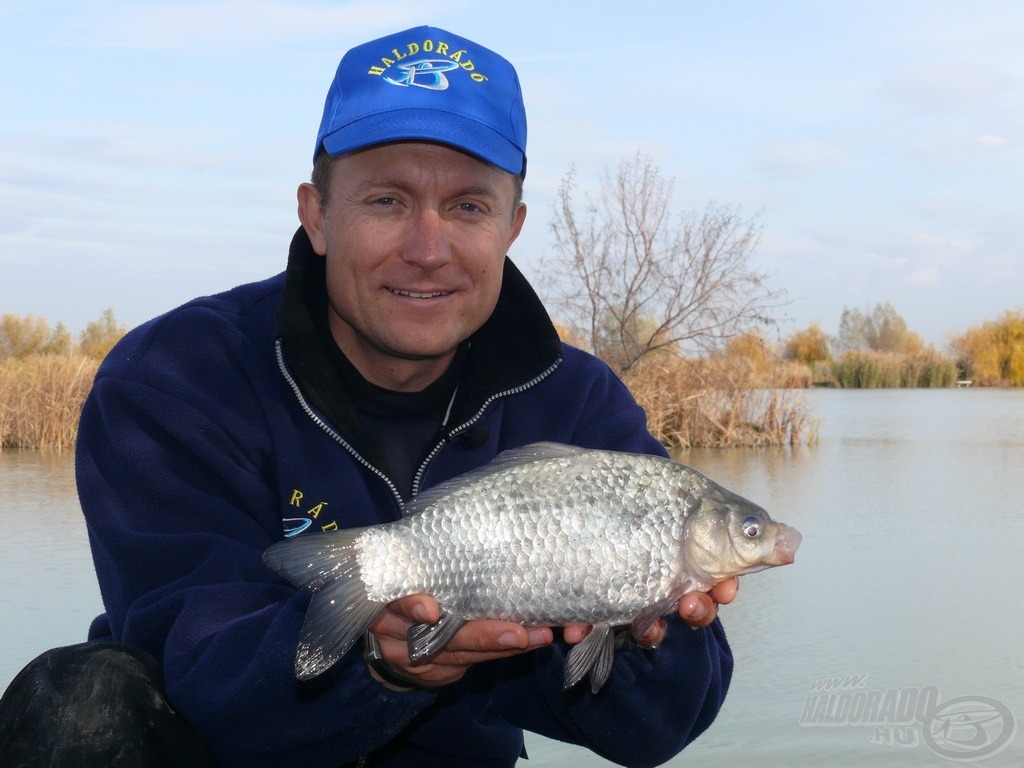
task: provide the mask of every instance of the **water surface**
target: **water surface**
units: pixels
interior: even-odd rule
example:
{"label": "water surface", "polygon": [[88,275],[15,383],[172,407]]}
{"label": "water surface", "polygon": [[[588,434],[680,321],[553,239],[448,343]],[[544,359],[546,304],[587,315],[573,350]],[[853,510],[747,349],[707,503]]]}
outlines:
{"label": "water surface", "polygon": [[[803,531],[804,540],[795,565],[743,578],[739,599],[721,612],[737,661],[728,701],[714,725],[669,766],[789,768],[794,764],[832,766],[928,766],[957,764],[924,743],[924,724],[813,724],[816,681],[846,678],[861,691],[902,700],[937,692],[941,704],[962,698],[993,710],[993,702],[1024,720],[1024,592],[1018,567],[1024,556],[1024,390],[813,391],[809,394],[821,423],[819,444],[791,450],[692,450],[679,457]],[[5,533],[0,544],[0,603],[5,641],[0,647],[0,688],[29,660],[47,647],[81,640],[100,603],[75,495],[70,458],[27,452],[0,452],[0,517]],[[530,736],[525,767],[610,765],[583,750]],[[966,752],[984,766],[1024,766],[1024,737],[1018,733],[1000,753],[989,755]],[[962,706],[948,732],[954,746],[978,731]],[[990,719],[987,734],[1000,733]]]}

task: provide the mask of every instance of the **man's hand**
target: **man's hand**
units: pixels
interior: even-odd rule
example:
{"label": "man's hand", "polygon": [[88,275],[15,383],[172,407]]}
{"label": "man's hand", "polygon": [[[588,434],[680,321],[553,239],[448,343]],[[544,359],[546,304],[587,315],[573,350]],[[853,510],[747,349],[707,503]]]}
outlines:
{"label": "man's hand", "polygon": [[[553,636],[551,628],[527,628],[512,622],[487,619],[469,621],[459,630],[445,648],[427,661],[412,663],[409,658],[407,635],[409,627],[416,623],[435,623],[440,617],[440,608],[430,595],[412,595],[392,602],[370,628],[378,640],[383,659],[397,676],[408,679],[411,686],[430,688],[446,685],[459,680],[470,666],[485,661],[513,656],[540,648],[552,642]],[[371,670],[373,676],[384,684]]]}
{"label": "man's hand", "polygon": [[[739,583],[737,577],[732,577],[715,585],[708,593],[692,592],[683,596],[678,602],[678,615],[693,628],[703,628],[713,622],[717,615],[719,605],[729,604],[735,599]],[[650,648],[656,647],[663,641],[667,630],[667,625],[663,619],[658,619],[642,637],[636,638],[639,645]],[[565,626],[563,635],[568,643],[577,643],[584,638],[591,628],[586,624],[574,624]]]}
{"label": "man's hand", "polygon": [[[409,680],[411,686],[430,688],[438,687],[458,681],[470,666],[485,661],[513,656],[543,647],[553,642],[552,628],[540,627],[527,628],[512,622],[484,619],[467,622],[440,652],[428,660],[414,663],[409,660],[407,637],[408,628],[416,623],[433,623],[440,619],[440,610],[435,600],[428,595],[420,594],[393,601],[371,627],[379,643],[382,656],[395,675]],[[718,605],[729,604],[736,598],[739,580],[734,577],[717,584],[709,593],[689,592],[678,601],[678,615],[693,628],[708,626],[717,616]],[[641,646],[654,647],[662,642],[667,631],[666,622],[661,618],[637,641]],[[589,624],[571,624],[563,627],[563,638],[570,644],[579,643],[591,629]],[[384,685],[388,685],[371,670],[371,675]]]}

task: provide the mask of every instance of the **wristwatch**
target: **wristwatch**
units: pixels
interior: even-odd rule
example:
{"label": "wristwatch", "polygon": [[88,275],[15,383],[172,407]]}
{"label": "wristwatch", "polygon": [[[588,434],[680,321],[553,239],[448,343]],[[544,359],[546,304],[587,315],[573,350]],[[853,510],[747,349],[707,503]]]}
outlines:
{"label": "wristwatch", "polygon": [[377,638],[372,632],[368,631],[364,634],[363,655],[365,664],[390,688],[403,692],[407,692],[419,686],[414,681],[399,674],[384,660]]}

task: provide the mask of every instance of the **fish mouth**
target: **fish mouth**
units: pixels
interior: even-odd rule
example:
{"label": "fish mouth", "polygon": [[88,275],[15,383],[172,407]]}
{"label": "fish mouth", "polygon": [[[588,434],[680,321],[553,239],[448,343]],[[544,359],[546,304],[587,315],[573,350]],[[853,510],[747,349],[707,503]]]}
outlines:
{"label": "fish mouth", "polygon": [[771,557],[766,562],[772,565],[788,565],[794,562],[796,552],[802,540],[802,534],[794,528],[783,524],[779,524],[780,530],[776,537],[775,546]]}

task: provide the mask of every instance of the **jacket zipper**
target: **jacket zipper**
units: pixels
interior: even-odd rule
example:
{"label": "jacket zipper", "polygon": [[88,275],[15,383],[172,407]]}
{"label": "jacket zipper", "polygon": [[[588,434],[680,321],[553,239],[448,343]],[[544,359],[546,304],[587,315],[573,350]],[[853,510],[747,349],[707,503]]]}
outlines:
{"label": "jacket zipper", "polygon": [[[282,342],[279,338],[275,343],[275,355],[279,370],[295,396],[301,408],[316,425],[341,446],[361,464],[374,474],[383,480],[398,502],[400,509],[404,510],[405,504],[394,482],[384,473],[368,461],[309,405],[297,383],[290,373],[284,360]],[[448,432],[446,436],[438,442],[421,464],[414,477],[411,493],[411,499],[416,496],[425,473],[433,459],[445,444],[462,432],[473,426],[482,416],[491,403],[502,397],[518,394],[534,386],[549,376],[561,363],[560,357],[546,369],[532,379],[520,385],[499,392],[489,397],[472,417],[462,424]],[[357,768],[363,768],[368,765],[369,755],[361,755],[356,762]]]}
{"label": "jacket zipper", "polygon": [[[301,408],[316,425],[341,446],[361,464],[384,481],[399,505],[399,510],[404,510],[405,504],[400,493],[392,480],[384,473],[366,459],[309,405],[297,383],[290,373],[284,359],[282,340],[275,340],[275,354],[279,370],[295,396]],[[452,429],[434,446],[415,473],[411,490],[411,498],[415,497],[419,492],[424,475],[435,457],[445,444],[461,433],[472,427],[479,420],[490,405],[499,398],[518,394],[531,388],[545,379],[559,366],[562,360],[560,356],[547,368],[529,381],[494,394],[487,398],[475,414],[464,423]]]}
{"label": "jacket zipper", "polygon": [[461,433],[467,430],[480,420],[487,409],[495,400],[504,397],[518,394],[531,388],[549,376],[561,364],[561,357],[559,357],[549,367],[527,382],[494,394],[487,398],[475,414],[465,422],[449,431],[446,436],[437,443],[421,464],[414,476],[411,493],[413,499],[418,493],[424,476],[430,464],[445,444]]}
{"label": "jacket zipper", "polygon": [[338,443],[361,464],[374,474],[383,480],[399,504],[399,509],[403,511],[405,505],[400,493],[394,483],[387,475],[372,464],[366,459],[330,425],[316,413],[306,400],[297,383],[291,375],[284,360],[282,343],[279,338],[275,343],[275,351],[278,367],[299,403],[300,407],[315,424],[329,436]]}

